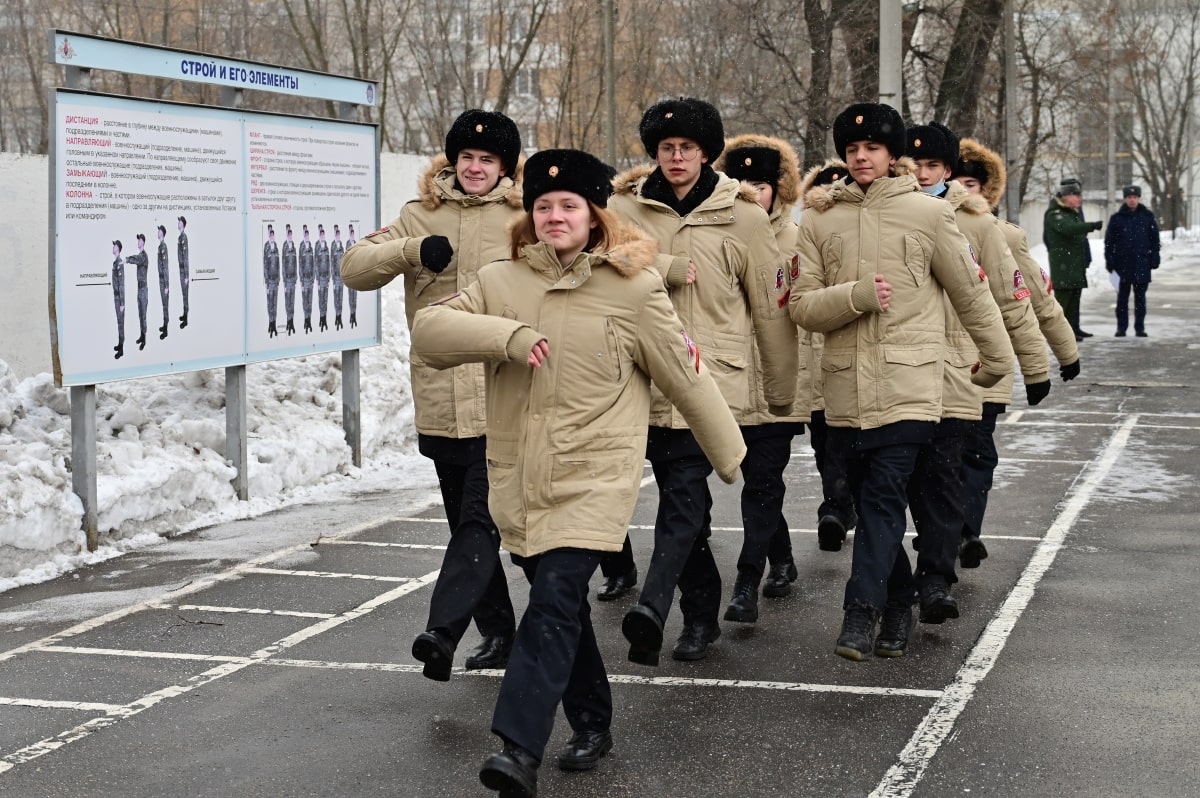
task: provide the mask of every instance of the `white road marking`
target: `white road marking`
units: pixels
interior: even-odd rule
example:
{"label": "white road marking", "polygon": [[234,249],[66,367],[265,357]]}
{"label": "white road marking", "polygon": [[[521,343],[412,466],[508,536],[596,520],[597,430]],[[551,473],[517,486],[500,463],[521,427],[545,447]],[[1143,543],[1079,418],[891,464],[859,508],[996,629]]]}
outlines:
{"label": "white road marking", "polygon": [[198,654],[182,652],[169,652],[82,647],[49,645],[41,647],[38,651],[73,654],[143,658],[194,661],[229,662],[250,664],[252,660],[247,657],[220,655]]}
{"label": "white road marking", "polygon": [[1120,424],[1097,459],[1081,474],[1082,480],[1073,487],[1061,512],[1052,524],[1016,584],[982,634],[953,680],[928,712],[893,765],[871,794],[869,798],[908,798],[911,794],[973,695],[976,687],[992,669],[1016,623],[1032,599],[1038,583],[1053,563],[1067,535],[1083,510],[1125,450],[1138,417],[1135,413]]}
{"label": "white road marking", "polygon": [[[984,539],[988,541],[1019,541],[1038,542],[1044,538],[1036,536],[1001,535],[987,534]],[[721,526],[711,526],[710,531],[717,532],[742,533],[743,527]],[[799,528],[789,528],[789,534],[794,534],[817,535],[817,529]],[[632,530],[649,531],[654,530],[654,525],[635,525],[631,524],[628,528]],[[916,536],[916,531],[906,531],[905,538],[912,538]],[[848,538],[855,534],[851,529],[848,533]]]}
{"label": "white road marking", "polygon": [[402,577],[333,572],[310,571],[257,567],[249,569],[250,573],[287,576],[295,576],[319,578],[368,580],[386,582],[409,582],[411,577]]}
{"label": "white road marking", "polygon": [[18,706],[35,708],[58,709],[66,709],[109,713],[119,711],[120,705],[85,702],[62,701],[0,697],[0,705]]}
{"label": "white road marking", "polygon": [[[267,615],[289,617],[324,619],[335,617],[335,614],[327,613],[280,610],[273,610],[261,608],[248,608],[185,604],[176,606],[177,609],[216,613],[239,614]],[[168,604],[165,608],[171,608]]]}
{"label": "white road marking", "polygon": [[188,684],[170,686],[150,693],[128,704],[117,707],[103,717],[95,718],[55,736],[41,740],[0,758],[0,774],[54,751],[70,743],[84,738],[125,718],[131,717],[168,699],[173,698],[263,661],[310,638],[369,613],[375,609],[435,581],[438,575],[438,571],[433,571],[377,596],[342,614],[323,620],[287,636],[239,661],[227,662],[188,679]]}
{"label": "white road marking", "polygon": [[416,549],[421,550],[444,550],[448,547],[443,544],[430,544],[396,543],[372,541],[349,540],[343,539],[329,539],[331,540],[320,539],[316,545],[335,545],[358,546],[390,548]]}

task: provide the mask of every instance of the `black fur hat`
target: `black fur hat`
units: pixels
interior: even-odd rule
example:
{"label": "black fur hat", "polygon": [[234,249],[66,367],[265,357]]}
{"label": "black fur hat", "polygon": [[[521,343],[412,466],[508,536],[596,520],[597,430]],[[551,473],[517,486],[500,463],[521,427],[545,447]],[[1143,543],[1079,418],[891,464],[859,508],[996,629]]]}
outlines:
{"label": "black fur hat", "polygon": [[516,124],[502,113],[473,109],[463,112],[454,122],[446,136],[445,153],[452,166],[456,162],[459,152],[464,149],[479,149],[496,155],[501,159],[507,176],[515,175],[521,149],[520,134]]}
{"label": "black fur hat", "polygon": [[1134,196],[1141,197],[1141,190],[1140,186],[1131,184],[1122,188],[1122,197]]}
{"label": "black fur hat", "polygon": [[953,168],[958,162],[960,155],[959,137],[954,132],[944,125],[935,121],[925,125],[918,125],[907,128],[906,135],[906,155],[914,159],[936,159],[941,161],[948,167]]}
{"label": "black fur hat", "polygon": [[530,211],[538,197],[553,191],[568,191],[580,195],[598,207],[607,207],[608,199],[613,191],[612,181],[613,169],[589,153],[572,149],[550,149],[537,152],[526,160],[523,172],[523,205],[526,211]]}
{"label": "black fur hat", "polygon": [[849,176],[849,172],[844,163],[832,166],[827,166],[817,172],[812,181],[811,187],[815,187],[832,184],[840,180],[844,182]]}
{"label": "black fur hat", "polygon": [[851,142],[865,140],[874,141],[885,145],[892,156],[898,158],[903,156],[906,142],[904,123],[899,113],[889,105],[878,103],[857,103],[848,107],[835,118],[833,126],[833,135],[838,157],[845,157],[846,148]]}
{"label": "black fur hat", "polygon": [[728,176],[741,181],[764,182],[774,187],[778,185],[781,173],[780,168],[781,160],[779,151],[770,147],[748,146],[729,150],[725,155],[724,171]]}
{"label": "black fur hat", "polygon": [[720,155],[724,148],[724,131],[720,113],[713,105],[700,99],[679,97],[681,98],[663,100],[646,109],[639,124],[639,135],[646,152],[651,158],[655,158],[659,142],[670,137],[681,137],[693,140],[700,146],[710,163]]}
{"label": "black fur hat", "polygon": [[981,186],[985,185],[989,182],[991,175],[983,162],[976,160],[963,158],[953,170],[953,174],[955,178],[962,177],[972,178],[978,181]]}

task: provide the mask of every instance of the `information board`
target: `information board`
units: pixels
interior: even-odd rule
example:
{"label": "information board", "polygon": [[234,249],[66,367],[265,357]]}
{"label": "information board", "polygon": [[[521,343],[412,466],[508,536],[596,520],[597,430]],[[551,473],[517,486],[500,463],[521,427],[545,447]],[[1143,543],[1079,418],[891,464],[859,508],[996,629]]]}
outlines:
{"label": "information board", "polygon": [[343,252],[360,236],[378,228],[378,145],[375,125],[153,101],[61,89],[55,91],[52,161],[52,338],[56,377],[60,385],[81,385],[375,345],[381,341],[378,291],[361,295],[341,285],[338,267]]}

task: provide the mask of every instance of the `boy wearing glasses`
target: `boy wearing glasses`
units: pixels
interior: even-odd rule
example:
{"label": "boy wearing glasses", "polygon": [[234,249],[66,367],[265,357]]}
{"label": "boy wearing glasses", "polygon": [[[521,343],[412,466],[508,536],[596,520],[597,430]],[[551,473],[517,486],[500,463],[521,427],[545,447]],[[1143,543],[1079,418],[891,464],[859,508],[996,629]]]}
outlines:
{"label": "boy wearing glasses", "polygon": [[[644,111],[639,127],[640,139],[655,165],[637,168],[617,177],[610,208],[656,240],[670,296],[698,358],[706,363],[739,424],[751,408],[749,371],[755,367],[749,344],[753,335],[762,356],[762,391],[773,415],[787,414],[794,400],[798,355],[797,332],[787,315],[788,276],[769,219],[753,192],[709,165],[725,148],[721,114],[710,104],[694,97],[663,100]],[[706,479],[713,470],[681,415],[660,392],[653,395],[647,451],[659,489],[654,551],[638,603],[625,616],[622,629],[631,646],[628,658],[638,664],[657,665],[662,642],[662,630],[678,584],[685,626],[672,653],[677,660],[701,660],[720,633],[721,578],[708,543],[711,501]],[[632,569],[632,555],[626,546],[624,567]]]}

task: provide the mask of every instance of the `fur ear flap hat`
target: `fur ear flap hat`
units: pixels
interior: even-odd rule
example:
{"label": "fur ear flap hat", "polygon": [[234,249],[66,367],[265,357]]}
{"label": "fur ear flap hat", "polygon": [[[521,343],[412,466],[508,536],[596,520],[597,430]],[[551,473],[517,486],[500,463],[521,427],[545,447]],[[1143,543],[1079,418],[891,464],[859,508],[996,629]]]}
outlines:
{"label": "fur ear flap hat", "polygon": [[852,142],[865,140],[874,141],[886,146],[892,156],[898,158],[904,155],[906,140],[904,123],[898,111],[886,104],[874,103],[857,103],[848,107],[835,118],[833,126],[833,136],[838,157],[845,157],[846,147]]}
{"label": "fur ear flap hat", "polygon": [[780,151],[767,147],[758,147],[748,146],[728,150],[725,154],[724,171],[728,176],[741,181],[764,182],[776,188],[780,180]]}
{"label": "fur ear flap hat", "polygon": [[700,99],[679,97],[681,98],[663,100],[646,109],[639,124],[639,135],[646,152],[651,158],[655,158],[659,144],[664,138],[681,137],[693,140],[699,145],[710,163],[723,152],[725,137],[720,113],[713,105]]}
{"label": "fur ear flap hat", "polygon": [[455,164],[460,151],[464,149],[477,149],[492,153],[499,157],[503,164],[506,176],[512,177],[516,173],[521,147],[520,135],[516,124],[504,114],[472,108],[464,112],[455,120],[446,136],[445,153],[451,165]]}
{"label": "fur ear flap hat", "polygon": [[609,166],[589,153],[572,149],[551,149],[537,152],[526,160],[523,172],[523,205],[526,211],[530,211],[538,197],[553,191],[567,191],[580,195],[598,207],[606,207],[613,188],[611,183],[613,172]]}
{"label": "fur ear flap hat", "polygon": [[951,169],[956,165],[960,156],[960,146],[958,137],[946,126],[937,122],[932,122],[926,125],[919,125],[908,128],[906,132],[906,155],[914,159],[937,159]]}

